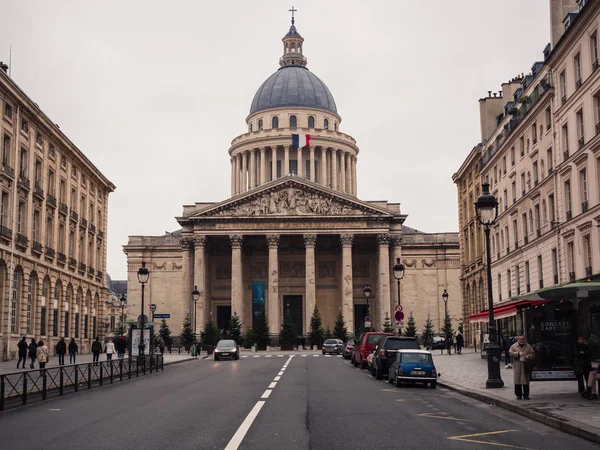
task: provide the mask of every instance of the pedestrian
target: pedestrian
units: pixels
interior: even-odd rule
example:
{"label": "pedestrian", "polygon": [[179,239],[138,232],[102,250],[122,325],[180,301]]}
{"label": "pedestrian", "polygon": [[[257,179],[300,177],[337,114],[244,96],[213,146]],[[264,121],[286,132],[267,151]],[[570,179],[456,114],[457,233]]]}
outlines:
{"label": "pedestrian", "polygon": [[[164,354],[165,347],[165,343],[163,339],[161,338],[159,341],[159,349],[161,354]],[[197,355],[200,355],[201,348],[201,344],[199,340],[197,343]]]}
{"label": "pedestrian", "polygon": [[102,351],[102,343],[100,342],[99,337],[96,337],[94,342],[93,343],[91,348],[93,356],[93,363],[96,363],[97,366],[99,360],[99,356]]}
{"label": "pedestrian", "polygon": [[588,386],[586,390],[589,394],[588,396],[588,400],[598,400],[597,391],[597,384],[600,379],[600,361],[596,368],[590,371],[588,381]]}
{"label": "pedestrian", "polygon": [[500,343],[502,346],[502,350],[504,351],[505,357],[505,368],[512,368],[511,362],[511,358],[509,353],[510,347],[511,347],[513,343],[509,336],[501,334],[500,335]]}
{"label": "pedestrian", "polygon": [[70,343],[69,341],[68,349],[70,360],[70,364],[75,364],[76,362],[76,355],[78,352],[78,346],[74,338],[71,338]]}
{"label": "pedestrian", "polygon": [[28,351],[28,345],[26,341],[26,337],[24,335],[17,345],[18,349],[18,357],[19,357],[17,365],[17,369],[18,369],[22,361],[23,362],[22,366],[24,370],[25,366],[25,363],[27,359]]}
{"label": "pedestrian", "polygon": [[584,398],[589,397],[591,390],[589,393],[584,383],[587,383],[592,366],[590,361],[591,351],[587,344],[586,344],[583,336],[579,336],[574,349],[574,370],[578,383],[578,393]]}
{"label": "pedestrian", "polygon": [[518,336],[517,342],[512,345],[509,350],[509,353],[512,358],[514,366],[513,375],[515,387],[515,394],[518,400],[524,399],[528,400],[530,399],[529,380],[533,361],[535,354],[533,347],[526,342],[524,336]]}
{"label": "pedestrian", "polygon": [[65,356],[67,349],[67,347],[64,336],[59,341],[56,345],[55,349],[58,356],[59,361],[59,365],[64,365]]}
{"label": "pedestrian", "polygon": [[301,341],[302,349],[305,350],[306,348],[306,340],[305,336],[301,336]]}
{"label": "pedestrian", "polygon": [[106,355],[107,357],[107,361],[111,361],[112,359],[112,355],[116,352],[115,350],[115,346],[111,338],[109,338],[105,348]]}
{"label": "pedestrian", "polygon": [[31,361],[30,368],[34,370],[34,365],[36,360],[37,354],[37,343],[36,343],[34,338],[32,338],[28,348],[28,354]]}
{"label": "pedestrian", "polygon": [[456,337],[456,352],[460,355],[462,351],[462,349],[464,345],[464,337],[460,331],[458,331]]}
{"label": "pedestrian", "polygon": [[127,347],[127,343],[123,335],[121,335],[117,341],[116,348],[119,360],[123,360],[126,352]]}
{"label": "pedestrian", "polygon": [[[36,355],[39,365],[39,369],[44,369],[46,364],[49,360],[49,352],[48,348],[41,339],[37,344],[36,351]],[[42,372],[42,370],[39,371]]]}

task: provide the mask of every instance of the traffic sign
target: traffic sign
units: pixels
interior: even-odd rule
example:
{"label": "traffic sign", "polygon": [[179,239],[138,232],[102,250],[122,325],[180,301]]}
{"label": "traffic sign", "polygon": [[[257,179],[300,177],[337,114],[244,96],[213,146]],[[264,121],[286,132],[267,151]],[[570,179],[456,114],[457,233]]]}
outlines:
{"label": "traffic sign", "polygon": [[396,321],[395,324],[395,326],[400,328],[403,327],[404,323],[404,321]]}
{"label": "traffic sign", "polygon": [[401,305],[396,305],[396,311],[402,311],[402,309],[403,309]]}
{"label": "traffic sign", "polygon": [[166,319],[170,318],[170,314],[164,313],[160,314],[154,314],[154,318],[159,319]]}
{"label": "traffic sign", "polygon": [[150,310],[153,312],[157,309],[156,304],[151,304],[150,306]]}
{"label": "traffic sign", "polygon": [[364,319],[365,322],[371,322],[371,320],[370,316],[366,316]]}
{"label": "traffic sign", "polygon": [[148,323],[148,317],[145,315],[142,315],[138,316],[138,323],[142,323],[144,325]]}
{"label": "traffic sign", "polygon": [[401,310],[397,310],[394,315],[396,322],[399,322],[403,320],[405,315],[404,314]]}

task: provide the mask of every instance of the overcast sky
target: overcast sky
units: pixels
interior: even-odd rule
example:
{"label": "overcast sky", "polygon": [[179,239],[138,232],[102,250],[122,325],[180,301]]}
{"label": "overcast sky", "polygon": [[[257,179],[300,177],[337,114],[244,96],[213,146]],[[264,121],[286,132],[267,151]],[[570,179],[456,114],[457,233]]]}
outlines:
{"label": "overcast sky", "polygon": [[[77,0],[3,0],[0,33],[0,60],[7,61],[12,44],[12,78],[117,187],[109,202],[108,272],[114,280],[126,278],[126,260],[122,247],[131,235],[161,235],[179,228],[174,218],[182,213],[182,205],[202,201],[222,201],[230,195],[230,164],[227,152],[232,139],[246,131],[245,119],[256,90],[267,77],[277,70],[283,38],[290,26],[289,5],[279,0],[232,1],[162,0],[105,0],[99,3]],[[401,203],[402,212],[408,214],[407,225],[426,232],[458,231],[457,196],[451,177],[480,137],[478,99],[518,74],[529,72],[534,61],[543,59],[542,51],[549,39],[549,0],[438,0],[340,1],[294,0],[297,28],[305,40],[303,51],[308,60],[308,68],[326,83],[335,98],[341,119],[340,130],[356,138],[360,151],[357,163],[359,199],[382,200]]]}

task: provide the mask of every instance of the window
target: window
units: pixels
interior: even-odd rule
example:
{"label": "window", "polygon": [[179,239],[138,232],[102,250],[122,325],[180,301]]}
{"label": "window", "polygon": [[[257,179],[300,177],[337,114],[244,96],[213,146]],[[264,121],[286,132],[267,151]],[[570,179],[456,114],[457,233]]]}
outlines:
{"label": "window", "polygon": [[37,187],[41,187],[41,181],[42,175],[41,177],[42,167],[42,162],[36,159],[36,161],[34,171],[34,176],[35,186]]}
{"label": "window", "polygon": [[7,227],[7,226],[9,222],[9,214],[8,216],[9,208],[9,194],[3,191],[1,196],[0,211],[0,226]]}
{"label": "window", "polygon": [[539,281],[539,287],[540,289],[543,288],[543,266],[542,264],[543,260],[541,255],[540,254],[537,258],[538,277]]}
{"label": "window", "polygon": [[569,156],[569,141],[568,128],[568,124],[564,124],[562,128],[562,140],[564,157],[565,161]]}
{"label": "window", "polygon": [[305,163],[305,178],[310,179],[311,172],[310,169],[310,160],[306,160]]}
{"label": "window", "polygon": [[24,234],[26,229],[25,218],[26,210],[26,206],[24,202],[20,202],[18,206],[18,218],[17,229],[17,233],[22,234]]}
{"label": "window", "polygon": [[518,264],[515,268],[515,273],[516,289],[517,295],[520,295],[520,267]]}
{"label": "window", "polygon": [[541,237],[541,228],[540,213],[540,209],[539,204],[534,206],[534,213],[535,217],[534,218],[536,230],[537,237]]}
{"label": "window", "polygon": [[569,242],[568,244],[567,242],[567,261],[569,273],[569,281],[574,281],[575,279],[575,259],[574,244],[573,242]]}
{"label": "window", "polygon": [[517,220],[514,220],[513,223],[513,230],[514,238],[515,248],[518,248],[519,244],[518,246],[519,237]]}
{"label": "window", "polygon": [[70,200],[71,198],[70,207],[72,211],[76,211],[76,197],[77,199],[76,189],[71,188],[71,193]]}
{"label": "window", "polygon": [[551,223],[551,227],[553,228],[555,223],[555,212],[554,195],[552,194],[548,196],[549,214],[549,218]]}
{"label": "window", "polygon": [[554,284],[558,284],[558,258],[557,249],[552,249],[552,261]]}
{"label": "window", "polygon": [[521,157],[523,157],[525,153],[525,149],[524,138],[522,135],[519,139],[519,143],[520,153]]}
{"label": "window", "polygon": [[504,206],[505,204],[504,210],[508,209],[508,196],[506,188],[503,192],[504,200]]}
{"label": "window", "polygon": [[546,130],[550,130],[551,128],[551,121],[552,123],[551,114],[551,108],[549,107],[547,108],[546,108],[545,112]]}
{"label": "window", "polygon": [[74,258],[75,254],[74,255],[75,243],[75,233],[74,231],[70,231],[69,236],[69,257]]}
{"label": "window", "polygon": [[525,196],[526,190],[526,182],[525,173],[522,173],[521,176],[521,180],[522,196]]}
{"label": "window", "polygon": [[277,129],[279,128],[279,124],[278,117],[276,116],[272,118],[272,127],[273,129]]}
{"label": "window", "polygon": [[324,129],[327,130],[329,129],[329,123],[328,119],[324,119]]}
{"label": "window", "polygon": [[514,147],[511,147],[510,152],[511,163],[511,167],[515,165],[515,151]]}
{"label": "window", "polygon": [[55,175],[54,171],[50,169],[48,172],[48,183],[47,190],[48,194],[54,196],[55,190]]}
{"label": "window", "polygon": [[576,80],[576,85],[578,89],[582,85],[582,81],[581,60],[581,56],[579,52],[574,58],[574,68]]}
{"label": "window", "polygon": [[523,212],[522,217],[522,226],[523,230],[524,242],[527,243],[528,237],[529,232],[528,234],[527,218],[527,214]]}
{"label": "window", "polygon": [[567,89],[566,72],[563,70],[560,74],[559,78],[561,94],[561,104],[565,104],[567,97]]}
{"label": "window", "polygon": [[11,299],[11,311],[10,326],[12,334],[17,332],[17,304],[19,296],[19,287],[20,275],[18,270],[15,270],[13,276],[12,282]]}
{"label": "window", "polygon": [[508,297],[509,299],[512,295],[512,286],[511,269],[507,270],[507,281]]}
{"label": "window", "polygon": [[537,143],[537,124],[535,121],[531,127],[532,135],[532,143],[535,144]]}
{"label": "window", "polygon": [[260,119],[258,121],[258,130],[262,130],[263,128],[263,121],[264,120]]}
{"label": "window", "polygon": [[591,57],[593,68],[595,71],[598,67],[598,39],[597,32],[594,32],[590,37],[590,43]]}
{"label": "window", "polygon": [[507,167],[506,156],[504,156],[502,162],[503,174],[505,175],[507,171]]}
{"label": "window", "polygon": [[79,247],[78,258],[80,262],[80,263],[84,263],[85,259],[84,255],[85,247],[84,237],[82,234],[79,239]]}
{"label": "window", "polygon": [[54,144],[51,143],[49,146],[49,155],[51,159],[55,158],[55,148]]}
{"label": "window", "polygon": [[580,185],[582,205],[582,212],[586,212],[587,210],[588,204],[588,200],[587,177],[587,169],[584,168],[584,169],[580,171],[579,176],[580,174]]}
{"label": "window", "polygon": [[576,120],[578,139],[578,144],[579,144],[578,148],[581,149],[584,145],[584,123],[583,114],[582,110],[579,110],[576,114]]}
{"label": "window", "polygon": [[43,134],[39,131],[37,131],[36,134],[36,144],[40,146],[43,144]]}
{"label": "window", "polygon": [[552,148],[550,147],[547,151],[547,157],[548,171],[548,175],[551,175],[553,171],[553,159]]}
{"label": "window", "polygon": [[53,229],[54,231],[53,223],[53,219],[52,217],[48,217],[46,227],[46,243],[45,243],[47,247],[53,248]]}
{"label": "window", "polygon": [[290,124],[290,128],[296,128],[297,126],[297,117],[295,115],[291,115],[289,120]]}
{"label": "window", "polygon": [[79,210],[81,218],[84,219],[85,219],[86,213],[86,201],[85,196],[82,196],[80,202],[80,210]]}
{"label": "window", "polygon": [[[249,132],[252,132],[253,130],[253,125],[251,122],[249,125]],[[61,162],[61,167],[62,165],[62,160]]]}
{"label": "window", "polygon": [[21,123],[21,131],[27,135],[29,134],[29,123],[27,119],[22,118]]}
{"label": "window", "polygon": [[530,292],[530,268],[529,261],[526,261],[525,264],[525,274],[526,288],[526,292]]}
{"label": "window", "polygon": [[33,241],[38,242],[40,241],[39,236],[40,233],[39,230],[40,212],[36,210],[33,214]]}
{"label": "window", "polygon": [[7,118],[12,119],[13,111],[13,109],[11,105],[7,102],[5,103],[4,112],[4,116]]}
{"label": "window", "polygon": [[298,172],[298,160],[289,160],[290,173],[295,174],[299,173]]}
{"label": "window", "polygon": [[337,122],[334,122],[334,130],[337,131]]}
{"label": "window", "polygon": [[20,153],[20,157],[19,174],[20,178],[27,178],[27,149],[23,148],[22,148]]}
{"label": "window", "polygon": [[11,142],[11,138],[9,135],[5,134],[3,135],[2,152],[2,165],[4,166],[8,165],[8,158],[10,154]]}
{"label": "window", "polygon": [[40,335],[42,336],[46,336],[47,330],[47,320],[46,322],[47,316],[47,309],[45,305],[45,304],[41,306],[40,311]]}
{"label": "window", "polygon": [[538,174],[538,163],[536,160],[533,164],[533,173],[534,185],[537,186],[539,181]]}
{"label": "window", "polygon": [[308,128],[314,129],[315,120],[313,116],[309,116],[308,119]]}
{"label": "window", "polygon": [[498,274],[497,281],[498,287],[499,299],[501,302],[502,298],[502,289],[501,274]]}
{"label": "window", "polygon": [[570,181],[568,181],[564,183],[565,189],[565,207],[567,216],[567,220],[571,220],[572,208],[572,201],[571,186]]}
{"label": "window", "polygon": [[59,223],[58,245],[58,250],[59,252],[64,254],[65,253],[64,249],[65,243],[65,225],[61,223],[60,225]]}
{"label": "window", "polygon": [[517,194],[516,186],[516,182],[513,180],[511,184],[512,190],[512,202],[513,204],[516,203]]}
{"label": "window", "polygon": [[33,334],[32,324],[33,296],[33,286],[34,280],[32,276],[30,276],[28,282],[27,293],[26,316],[26,330],[27,334]]}
{"label": "window", "polygon": [[586,264],[586,276],[589,277],[592,275],[592,259],[591,244],[590,235],[583,236],[584,263]]}

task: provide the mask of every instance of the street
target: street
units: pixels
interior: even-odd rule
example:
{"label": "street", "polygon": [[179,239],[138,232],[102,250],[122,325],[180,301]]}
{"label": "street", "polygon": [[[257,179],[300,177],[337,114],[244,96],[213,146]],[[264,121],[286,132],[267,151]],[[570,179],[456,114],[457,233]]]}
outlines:
{"label": "street", "polygon": [[147,448],[166,449],[357,449],[361,448],[460,449],[491,447],[541,449],[594,449],[594,444],[560,432],[514,414],[440,388],[404,387],[398,388],[384,381],[377,381],[365,371],[354,368],[345,359],[306,352],[280,355],[274,352],[270,355],[247,353],[238,361],[195,360],[168,367],[164,372],[138,379],[75,394],[7,412],[0,417],[0,432],[3,449]]}

